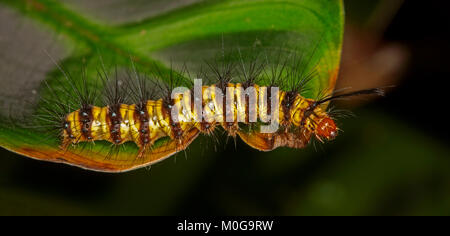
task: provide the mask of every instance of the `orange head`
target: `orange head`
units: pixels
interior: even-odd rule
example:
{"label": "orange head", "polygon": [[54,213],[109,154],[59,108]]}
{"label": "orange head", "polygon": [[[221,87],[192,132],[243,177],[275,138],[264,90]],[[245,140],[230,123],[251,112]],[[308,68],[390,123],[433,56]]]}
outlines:
{"label": "orange head", "polygon": [[335,123],[331,118],[327,117],[323,118],[316,128],[315,132],[317,137],[323,137],[329,140],[333,139],[336,137],[338,128],[337,128]]}

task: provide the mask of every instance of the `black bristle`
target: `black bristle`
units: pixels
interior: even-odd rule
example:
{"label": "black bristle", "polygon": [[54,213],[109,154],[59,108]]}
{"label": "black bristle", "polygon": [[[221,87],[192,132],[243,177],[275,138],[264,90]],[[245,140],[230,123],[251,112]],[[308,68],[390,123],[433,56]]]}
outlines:
{"label": "black bristle", "polygon": [[371,88],[373,89],[368,89],[360,90],[352,92],[341,94],[336,95],[334,94],[327,96],[317,101],[317,105],[333,100],[337,100],[347,98],[352,96],[367,95],[373,95],[384,96],[385,94],[385,92],[383,88]]}

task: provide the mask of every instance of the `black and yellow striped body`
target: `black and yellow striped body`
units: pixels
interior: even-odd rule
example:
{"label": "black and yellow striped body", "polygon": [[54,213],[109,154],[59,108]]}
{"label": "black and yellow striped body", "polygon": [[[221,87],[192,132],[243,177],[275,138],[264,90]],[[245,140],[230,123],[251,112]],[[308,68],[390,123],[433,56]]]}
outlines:
{"label": "black and yellow striped body", "polygon": [[[118,145],[128,142],[134,142],[141,150],[140,155],[145,155],[157,139],[168,137],[178,141],[180,151],[187,147],[199,133],[210,134],[219,124],[232,136],[239,135],[246,143],[259,150],[268,151],[280,146],[286,146],[296,148],[302,148],[308,144],[312,134],[317,134],[325,123],[331,127],[329,116],[319,106],[309,111],[315,100],[303,98],[300,94],[280,91],[276,94],[271,94],[271,88],[254,85],[254,93],[242,94],[245,89],[242,84],[228,84],[228,91],[222,91],[224,98],[219,100],[215,85],[202,87],[201,103],[203,110],[203,119],[199,121],[192,120],[199,115],[195,109],[195,100],[190,96],[179,96],[168,103],[161,100],[148,100],[142,106],[121,104],[113,106],[100,107],[92,106],[72,112],[66,116],[65,128],[63,132],[63,148],[67,148],[68,145],[99,140],[105,140]],[[271,98],[278,96],[278,118],[279,129],[273,133],[262,133],[257,130],[242,130],[239,125],[248,125],[253,123],[251,118],[256,118],[257,121],[267,121],[271,112]],[[227,92],[232,98],[227,110]],[[176,112],[172,117],[173,107],[177,107]],[[231,113],[232,121],[225,119]],[[255,101],[254,106],[249,105],[249,101]],[[253,113],[257,117],[250,117]],[[263,104],[262,99],[267,99]]]}

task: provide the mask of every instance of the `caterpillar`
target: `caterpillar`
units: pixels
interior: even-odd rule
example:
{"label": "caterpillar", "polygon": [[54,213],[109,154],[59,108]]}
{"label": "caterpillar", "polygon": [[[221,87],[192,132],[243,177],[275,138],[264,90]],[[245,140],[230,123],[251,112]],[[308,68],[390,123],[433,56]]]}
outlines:
{"label": "caterpillar", "polygon": [[[257,113],[260,120],[266,119],[265,114],[270,107],[264,107],[256,104],[251,112],[248,104],[244,105],[240,95],[244,88],[242,84],[229,83],[226,89],[240,91],[233,94],[235,101],[228,110],[235,113],[234,118],[239,117],[242,122],[233,121],[229,122],[223,121],[216,122],[216,117],[224,114],[223,106],[217,104],[206,95],[206,90],[215,90],[216,85],[202,87],[203,100],[201,104],[208,109],[202,121],[178,122],[174,120],[181,120],[195,116],[195,113],[187,113],[182,108],[176,113],[176,117],[172,117],[170,111],[175,105],[186,104],[193,109],[194,105],[189,97],[183,96],[168,103],[162,99],[156,100],[149,100],[140,105],[115,104],[111,106],[101,107],[88,105],[67,115],[64,121],[62,148],[66,149],[69,144],[75,145],[81,142],[90,142],[98,140],[105,140],[117,145],[130,141],[134,142],[140,149],[138,158],[143,156],[158,139],[168,137],[178,142],[180,148],[183,149],[193,141],[199,133],[210,134],[218,124],[232,136],[238,135],[245,142],[252,147],[262,151],[270,151],[278,147],[283,146],[294,148],[301,148],[307,145],[313,135],[320,140],[330,140],[335,138],[338,132],[338,128],[333,119],[319,106],[325,102],[334,99],[362,94],[383,93],[379,88],[366,90],[330,97],[319,101],[305,98],[298,93],[281,91],[272,96],[279,97],[279,102],[274,109],[280,110],[277,122],[283,127],[273,133],[263,133],[254,131],[249,133],[240,130],[239,124],[250,125],[249,118],[251,113]],[[258,100],[258,98],[267,98],[269,87],[261,87],[254,85],[256,93],[245,99],[252,100]],[[215,97],[215,93],[211,92],[211,97]]]}
{"label": "caterpillar", "polygon": [[[302,93],[315,76],[314,69],[310,73],[300,72],[288,73],[286,61],[281,66],[277,65],[267,73],[268,65],[258,60],[254,60],[248,65],[243,64],[239,67],[230,63],[223,65],[208,65],[216,82],[211,85],[203,85],[201,79],[194,79],[189,87],[174,87],[178,84],[177,79],[186,79],[181,74],[175,73],[171,69],[169,75],[154,68],[154,78],[140,75],[132,65],[133,71],[123,80],[118,79],[117,70],[115,79],[110,79],[103,66],[98,76],[101,80],[105,93],[103,97],[105,106],[94,105],[97,91],[90,91],[89,79],[81,78],[81,86],[58,65],[69,86],[60,86],[62,91],[56,91],[58,86],[45,83],[50,95],[41,99],[40,113],[35,116],[36,120],[48,124],[59,136],[61,162],[73,164],[92,170],[112,172],[132,169],[127,167],[118,170],[115,166],[105,167],[107,160],[118,153],[123,146],[133,143],[139,148],[134,157],[139,166],[133,164],[133,168],[151,165],[186,149],[200,134],[211,135],[220,127],[232,138],[240,137],[243,142],[260,151],[270,151],[280,147],[305,148],[314,138],[322,142],[334,139],[340,130],[335,123],[335,119],[327,107],[327,103],[333,100],[365,94],[383,95],[384,89],[377,88],[345,93],[334,92],[314,99],[304,97]],[[69,149],[76,148],[82,144],[92,144],[99,141],[110,143],[110,150],[103,161],[98,161],[94,164],[88,160],[78,157],[70,159]],[[76,94],[75,102],[63,102],[59,96],[60,92]],[[290,90],[282,89],[279,85],[287,81],[298,81],[290,86]],[[162,86],[155,81],[164,76],[169,83]],[[151,90],[163,91],[163,96],[158,98]],[[243,77],[243,81],[234,84],[232,80],[239,76]],[[203,72],[200,77],[212,77]],[[287,76],[294,80],[286,80]],[[294,62],[294,67],[300,65]],[[85,147],[79,147],[81,152]]]}

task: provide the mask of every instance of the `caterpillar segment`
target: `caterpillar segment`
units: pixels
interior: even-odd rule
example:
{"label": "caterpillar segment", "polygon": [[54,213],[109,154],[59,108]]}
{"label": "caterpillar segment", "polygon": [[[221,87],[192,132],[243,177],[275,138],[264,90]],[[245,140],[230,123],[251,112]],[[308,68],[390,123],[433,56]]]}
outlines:
{"label": "caterpillar segment", "polygon": [[[137,158],[148,157],[155,161],[186,149],[195,138],[201,133],[208,135],[220,125],[231,136],[238,136],[246,143],[256,149],[263,151],[269,151],[279,147],[303,148],[308,144],[312,136],[316,136],[319,140],[335,138],[338,130],[333,120],[314,100],[305,98],[295,92],[289,92],[279,91],[275,94],[271,94],[271,87],[253,85],[254,93],[245,93],[249,87],[239,83],[235,84],[229,83],[225,90],[215,85],[202,87],[201,103],[203,112],[199,113],[195,107],[195,97],[188,93],[180,94],[170,101],[158,100],[149,100],[140,105],[133,105],[119,104],[105,107],[87,106],[71,113],[66,116],[64,125],[62,146],[64,150],[71,144],[75,145],[81,142],[93,142],[99,140],[105,140],[116,145],[120,145],[126,142],[133,142],[140,148]],[[268,122],[274,108],[278,108],[278,116],[275,118],[280,127],[273,133],[262,133],[255,124]],[[171,140],[162,147],[152,148],[156,140],[167,136]],[[277,107],[271,107],[272,96],[277,96]],[[241,128],[241,126],[252,127],[249,129]],[[195,121],[195,117],[201,117]]]}

